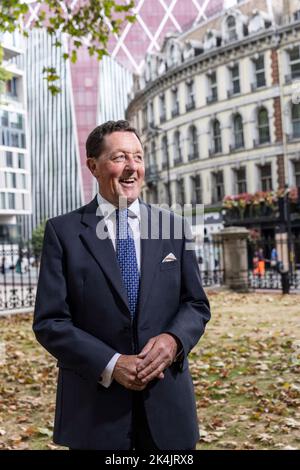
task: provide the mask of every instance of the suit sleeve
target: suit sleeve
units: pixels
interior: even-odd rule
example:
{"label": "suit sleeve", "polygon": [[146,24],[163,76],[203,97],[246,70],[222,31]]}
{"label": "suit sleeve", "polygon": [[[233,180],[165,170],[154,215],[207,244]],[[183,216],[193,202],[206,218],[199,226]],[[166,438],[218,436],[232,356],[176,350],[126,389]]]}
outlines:
{"label": "suit sleeve", "polygon": [[201,283],[200,273],[195,253],[195,251],[190,249],[191,240],[189,235],[189,239],[184,239],[182,255],[181,290],[180,303],[178,311],[176,315],[166,331],[176,336],[180,341],[183,348],[182,357],[179,361],[179,367],[182,366],[183,359],[188,355],[191,350],[198,342],[205,330],[205,326],[211,316],[209,303]]}
{"label": "suit sleeve", "polygon": [[97,338],[90,334],[74,326],[67,298],[67,286],[64,265],[64,255],[62,246],[58,238],[53,225],[49,219],[46,225],[40,269],[34,315],[33,329],[39,343],[61,363],[88,380],[92,380],[97,384],[102,373],[112,357],[117,352]]}

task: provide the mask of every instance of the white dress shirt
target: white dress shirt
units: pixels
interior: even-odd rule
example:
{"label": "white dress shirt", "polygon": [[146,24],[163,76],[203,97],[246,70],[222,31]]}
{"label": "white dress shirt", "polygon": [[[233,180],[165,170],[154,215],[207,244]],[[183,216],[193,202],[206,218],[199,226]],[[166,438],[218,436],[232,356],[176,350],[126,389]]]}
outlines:
{"label": "white dress shirt", "polygon": [[[116,251],[116,207],[111,203],[102,197],[101,193],[97,193],[97,199],[100,212],[104,217],[104,220],[107,227],[109,236],[112,242],[114,248]],[[141,254],[140,231],[140,206],[137,198],[128,208],[129,224],[132,231],[134,240],[138,267],[139,271],[141,267]],[[99,384],[100,382],[106,389],[112,384],[112,376],[115,365],[121,354],[116,353],[109,362],[102,373]]]}

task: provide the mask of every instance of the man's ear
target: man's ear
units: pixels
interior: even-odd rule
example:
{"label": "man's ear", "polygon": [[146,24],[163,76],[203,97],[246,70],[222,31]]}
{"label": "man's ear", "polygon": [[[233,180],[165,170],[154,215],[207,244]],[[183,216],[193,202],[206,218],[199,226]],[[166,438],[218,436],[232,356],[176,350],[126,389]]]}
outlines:
{"label": "man's ear", "polygon": [[93,158],[88,157],[86,161],[86,165],[89,169],[93,176],[95,176],[96,164],[95,159]]}

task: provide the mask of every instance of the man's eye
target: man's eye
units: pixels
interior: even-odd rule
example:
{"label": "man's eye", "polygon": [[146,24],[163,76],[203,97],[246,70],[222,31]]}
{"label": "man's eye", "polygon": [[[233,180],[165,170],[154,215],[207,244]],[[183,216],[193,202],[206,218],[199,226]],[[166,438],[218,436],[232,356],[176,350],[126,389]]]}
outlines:
{"label": "man's eye", "polygon": [[119,156],[115,156],[113,159],[114,161],[121,162],[125,161],[125,155],[117,155]]}
{"label": "man's eye", "polygon": [[140,155],[136,155],[135,158],[135,160],[140,161],[144,160],[142,159],[144,158]]}

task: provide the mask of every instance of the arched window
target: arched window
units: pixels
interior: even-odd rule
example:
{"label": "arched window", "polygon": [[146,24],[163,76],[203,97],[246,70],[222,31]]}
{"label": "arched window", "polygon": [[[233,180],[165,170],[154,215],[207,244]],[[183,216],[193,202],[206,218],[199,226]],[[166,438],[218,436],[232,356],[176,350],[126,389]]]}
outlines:
{"label": "arched window", "polygon": [[176,131],[174,134],[174,138],[173,142],[174,148],[174,165],[180,164],[182,160],[181,140],[180,132],[181,131]]}
{"label": "arched window", "polygon": [[218,119],[215,119],[212,123],[213,144],[213,153],[221,153],[222,151],[222,147],[221,132],[220,123]]}
{"label": "arched window", "polygon": [[263,107],[258,110],[258,130],[259,144],[264,144],[262,143],[270,142],[269,121],[268,116],[268,112],[266,108]]}
{"label": "arched window", "polygon": [[193,125],[189,127],[188,132],[189,152],[188,156],[189,160],[193,160],[198,158],[198,141],[197,130],[195,126]]}
{"label": "arched window", "polygon": [[236,26],[236,22],[235,17],[231,15],[231,16],[228,17],[226,21],[228,36],[228,38],[230,41],[235,40],[237,39]]}
{"label": "arched window", "polygon": [[167,136],[163,136],[162,141],[161,149],[162,153],[162,169],[164,169],[168,168],[169,159],[168,152],[168,141]]}
{"label": "arched window", "polygon": [[293,138],[297,138],[300,137],[300,104],[292,104],[292,134]]}
{"label": "arched window", "polygon": [[235,114],[233,118],[234,136],[234,146],[235,148],[239,148],[244,147],[244,142],[243,127],[242,116],[238,113],[236,114]]}

